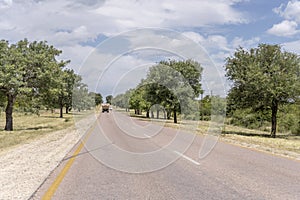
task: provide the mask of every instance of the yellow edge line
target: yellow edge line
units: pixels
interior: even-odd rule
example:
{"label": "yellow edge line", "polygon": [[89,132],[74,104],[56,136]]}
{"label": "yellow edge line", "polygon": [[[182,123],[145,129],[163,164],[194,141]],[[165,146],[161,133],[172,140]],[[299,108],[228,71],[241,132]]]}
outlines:
{"label": "yellow edge line", "polygon": [[60,184],[63,180],[67,173],[71,167],[76,158],[76,157],[80,152],[84,146],[84,144],[88,138],[92,131],[93,129],[94,131],[95,124],[94,124],[89,131],[82,142],[80,144],[69,160],[64,167],[60,173],[52,184],[48,189],[42,198],[42,200],[50,200],[53,196]]}

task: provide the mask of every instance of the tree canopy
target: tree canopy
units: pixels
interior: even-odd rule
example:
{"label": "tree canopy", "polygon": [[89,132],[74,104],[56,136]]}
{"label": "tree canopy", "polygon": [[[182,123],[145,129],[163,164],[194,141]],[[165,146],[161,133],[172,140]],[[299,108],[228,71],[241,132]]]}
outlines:
{"label": "tree canopy", "polygon": [[[13,109],[16,101],[18,100],[18,104],[26,106],[35,107],[37,111],[43,106],[49,109],[60,108],[60,116],[63,117],[62,112],[62,108],[65,107],[67,113],[72,105],[72,99],[74,92],[78,93],[79,87],[75,87],[75,84],[80,85],[82,80],[80,76],[75,74],[73,70],[65,69],[66,65],[71,61],[58,61],[57,58],[62,52],[51,45],[48,45],[46,41],[37,41],[29,42],[26,38],[14,44],[9,44],[9,41],[1,40],[0,43],[0,99],[3,103],[6,97],[6,121],[5,130],[9,131],[13,130]],[[82,96],[89,97],[87,86],[84,90],[86,94]]]}
{"label": "tree canopy", "polygon": [[203,92],[201,88],[201,81],[202,67],[198,62],[191,60],[177,61],[179,60],[170,60],[166,61],[162,61],[156,65],[152,66],[149,70],[145,79],[142,79],[139,85],[134,89],[129,90],[124,94],[118,95],[113,99],[113,103],[127,107],[129,102],[129,107],[134,109],[138,115],[142,109],[147,112],[147,117],[149,117],[149,111],[152,106],[159,108],[160,106],[164,107],[164,111],[169,119],[172,112],[173,114],[174,123],[177,123],[177,113],[185,112],[183,113],[186,114],[190,111],[198,106],[198,104],[193,104],[193,100],[199,96]]}
{"label": "tree canopy", "polygon": [[112,102],[113,95],[112,97],[112,95],[108,95],[107,97],[106,95],[106,103],[111,104]]}
{"label": "tree canopy", "polygon": [[300,59],[298,55],[289,52],[283,51],[279,45],[260,44],[257,48],[252,48],[248,51],[242,48],[237,49],[232,57],[227,58],[225,67],[226,71],[226,76],[233,82],[233,86],[229,92],[228,99],[230,105],[235,108],[250,108],[254,110],[271,110],[272,115],[271,118],[272,125],[271,130],[271,136],[276,137],[277,116],[278,106],[291,102],[295,102],[300,96]]}
{"label": "tree canopy", "polygon": [[0,91],[7,97],[6,116],[6,121],[5,130],[13,130],[13,120],[12,118],[13,106],[18,95],[35,96],[41,96],[44,92],[49,91],[54,92],[53,87],[57,82],[56,75],[68,63],[64,61],[57,62],[56,57],[60,55],[61,51],[49,45],[45,41],[39,42],[29,42],[26,38],[14,44],[9,45],[7,41],[2,40],[0,43]]}

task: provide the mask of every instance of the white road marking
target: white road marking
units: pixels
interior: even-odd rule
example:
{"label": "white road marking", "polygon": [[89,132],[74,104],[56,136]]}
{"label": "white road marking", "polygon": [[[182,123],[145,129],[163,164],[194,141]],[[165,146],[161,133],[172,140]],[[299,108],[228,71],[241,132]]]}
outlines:
{"label": "white road marking", "polygon": [[187,156],[186,156],[183,154],[177,151],[175,151],[173,152],[179,155],[189,161],[197,165],[200,165],[200,163]]}
{"label": "white road marking", "polygon": [[147,138],[151,138],[152,137],[146,134],[143,135],[147,137]]}

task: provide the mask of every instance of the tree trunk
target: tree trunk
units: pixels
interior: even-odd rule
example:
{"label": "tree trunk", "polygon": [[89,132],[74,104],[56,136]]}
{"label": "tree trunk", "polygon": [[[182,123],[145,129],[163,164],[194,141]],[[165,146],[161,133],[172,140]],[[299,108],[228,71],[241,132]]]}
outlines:
{"label": "tree trunk", "polygon": [[167,111],[167,119],[169,120],[171,117],[171,111]]}
{"label": "tree trunk", "polygon": [[15,96],[10,94],[8,94],[7,97],[6,115],[6,121],[5,130],[8,131],[13,131],[13,117],[12,117],[14,101],[15,101]]}
{"label": "tree trunk", "polygon": [[177,123],[177,116],[176,109],[173,110],[174,118],[174,123]]}
{"label": "tree trunk", "polygon": [[60,118],[63,118],[63,106],[61,104],[60,109]]}
{"label": "tree trunk", "polygon": [[275,100],[273,100],[272,103],[272,108],[271,106],[272,114],[272,122],[271,133],[271,137],[275,138],[276,137],[277,123],[277,116],[278,106],[278,102]]}
{"label": "tree trunk", "polygon": [[156,114],[156,118],[159,119],[159,110],[157,110]]}
{"label": "tree trunk", "polygon": [[154,114],[152,110],[151,113],[151,118],[154,118]]}
{"label": "tree trunk", "polygon": [[64,113],[68,114],[69,112],[69,108],[70,107],[66,106],[66,112]]}
{"label": "tree trunk", "polygon": [[149,113],[149,109],[146,114],[146,118],[147,118],[151,117],[149,116],[150,114]]}

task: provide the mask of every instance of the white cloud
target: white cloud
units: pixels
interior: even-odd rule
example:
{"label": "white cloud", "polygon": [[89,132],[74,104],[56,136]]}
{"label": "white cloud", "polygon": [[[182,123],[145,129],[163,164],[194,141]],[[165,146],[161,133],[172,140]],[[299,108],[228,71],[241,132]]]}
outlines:
{"label": "white cloud", "polygon": [[95,34],[91,34],[87,28],[85,27],[87,26],[80,26],[78,27],[77,27],[72,30],[68,31],[69,30],[64,30],[58,31],[52,36],[51,41],[54,41],[60,45],[73,45],[78,43],[79,42],[86,42],[92,39],[95,39],[97,35]]}
{"label": "white cloud", "polygon": [[[225,75],[225,71],[224,66],[226,58],[232,56],[235,50],[240,46],[247,49],[252,48],[257,46],[261,38],[256,37],[246,40],[240,37],[236,37],[232,40],[229,40],[225,37],[221,35],[212,35],[204,37],[198,33],[194,32],[184,32],[183,35],[189,38],[204,48],[213,62],[215,67],[219,74],[220,75],[214,74],[214,78],[210,80],[218,80],[215,78],[219,77],[222,80],[224,85],[219,88],[226,88],[227,91],[230,88],[226,80]],[[209,80],[209,76],[210,72],[208,73],[204,73],[203,79]],[[210,90],[215,90],[210,86],[214,84],[208,84],[207,88]],[[220,79],[219,82],[220,84]]]}
{"label": "white cloud", "polygon": [[291,21],[285,20],[281,22],[281,23],[273,25],[273,27],[267,31],[270,35],[271,34],[278,36],[292,36],[298,33],[299,33],[299,29],[298,31],[297,28],[298,24],[294,21]]}
{"label": "white cloud", "polygon": [[[145,66],[153,65],[162,60],[172,59],[191,58],[197,60],[204,68],[204,74],[206,86],[220,95],[224,94],[224,88],[219,80],[223,80],[223,72],[220,73],[222,66],[215,66],[207,54],[199,44],[188,39],[179,33],[170,31],[163,29],[141,29],[135,31],[127,32],[112,38],[102,45],[98,46],[96,50],[89,56],[80,72],[83,76],[84,80],[89,80],[91,89],[97,88],[105,94],[114,93],[113,88],[117,86],[117,91],[124,91],[127,89],[135,87],[146,72],[146,71],[140,70],[139,66]],[[100,76],[100,82],[97,86],[96,84]],[[105,72],[103,77],[100,73]],[[219,83],[211,85],[212,82]],[[119,51],[114,51],[116,47]],[[113,52],[113,54],[109,54],[109,52]],[[215,36],[214,38],[219,38]]]}
{"label": "white cloud", "polygon": [[299,55],[300,55],[300,40],[298,40],[296,41],[284,43],[282,45],[285,50],[291,52],[295,53]]}
{"label": "white cloud", "polygon": [[157,27],[174,28],[187,27],[191,28],[195,27],[219,24],[230,24],[243,23],[247,21],[243,14],[232,6],[239,1],[233,0],[205,0],[199,1],[195,0],[187,1],[175,0],[125,1],[110,0],[106,1],[90,0],[86,1],[82,0],[32,0],[24,1],[0,0],[0,6],[1,10],[0,17],[0,35],[5,39],[15,42],[26,37],[30,40],[46,40],[59,48],[69,46],[80,48],[80,43],[94,40],[100,34],[108,36],[114,35],[118,33],[140,27]]}
{"label": "white cloud", "polygon": [[118,27],[124,29],[139,27],[170,27],[168,28],[177,27],[195,27],[216,24],[229,24],[244,23],[247,21],[243,15],[232,7],[232,4],[236,1],[230,0],[214,0],[216,1],[204,0],[200,1],[194,0],[187,1],[175,0],[162,0],[140,1],[128,0],[130,1],[124,1],[121,5],[118,0],[112,0],[106,2],[94,12],[96,13],[111,18]]}
{"label": "white cloud", "polygon": [[[195,28],[203,27],[207,28],[218,25],[248,23],[245,15],[233,6],[241,0],[192,0],[188,1],[174,0],[158,0],[140,1],[130,0],[121,2],[116,0],[98,1],[100,0],[30,0],[26,1],[18,0],[0,0],[0,34],[2,38],[8,40],[13,43],[24,38],[31,40],[47,40],[49,44],[53,44],[57,48],[63,50],[63,54],[60,58],[69,59],[73,62],[69,65],[78,70],[80,65],[93,49],[96,44],[91,44],[100,35],[111,36],[137,28],[146,27],[157,27],[168,28],[178,30],[192,30]],[[151,32],[151,38],[146,35],[141,35],[132,39],[128,36],[129,47],[136,45],[146,44],[159,45],[169,45],[169,50],[180,49],[182,54],[190,57],[194,56],[193,50],[186,51],[186,48],[189,43],[182,43],[182,38],[162,38],[158,32],[155,38]],[[230,51],[231,45],[223,35],[203,36],[192,31],[184,34],[205,47],[226,52]],[[107,60],[114,56],[112,52],[103,52],[102,59]],[[140,64],[141,60],[131,61]],[[91,83],[96,80],[87,80]]]}
{"label": "white cloud", "polygon": [[281,4],[281,6],[277,8],[274,9],[274,12],[278,14],[286,19],[291,20],[293,20],[299,23],[300,21],[300,1],[296,0],[293,0],[288,2],[285,8],[284,9],[284,4]]}
{"label": "white cloud", "polygon": [[300,30],[297,29],[300,22],[300,1],[296,0],[293,0],[288,2],[285,7],[285,4],[281,4],[280,7],[274,8],[273,11],[285,19],[281,23],[275,24],[268,31],[267,29],[267,33],[278,36],[283,36],[287,37],[297,35],[300,31]]}
{"label": "white cloud", "polygon": [[9,8],[12,4],[12,0],[0,0],[0,9],[4,9]]}
{"label": "white cloud", "polygon": [[89,55],[93,52],[95,48],[93,47],[87,46],[83,46],[78,44],[74,44],[76,45],[68,46],[70,45],[62,46],[58,49],[62,50],[62,53],[59,59],[66,60],[67,60],[71,59],[71,63],[67,66],[74,69],[76,73],[78,73],[82,64]]}
{"label": "white cloud", "polygon": [[192,40],[197,43],[202,43],[205,39],[203,36],[195,32],[190,31],[188,32],[183,32],[182,34]]}
{"label": "white cloud", "polygon": [[233,40],[229,40],[225,37],[221,35],[210,35],[205,37],[195,32],[184,32],[183,35],[189,38],[195,42],[202,46],[209,55],[216,65],[221,68],[224,64],[227,57],[231,56],[238,47],[242,47],[246,49],[249,49],[257,46],[260,41],[260,37],[254,37],[247,40],[243,38],[239,37],[235,37]]}
{"label": "white cloud", "polygon": [[214,0],[216,1],[204,0],[200,1],[192,0],[187,2],[179,0],[164,0],[136,1],[132,0],[120,2],[116,0],[103,1],[88,1],[76,0],[70,1],[52,0],[36,1],[32,0],[26,1],[18,1],[11,3],[11,0],[1,1],[0,6],[5,7],[0,14],[1,18],[0,23],[6,20],[6,24],[15,27],[14,31],[4,34],[4,36],[20,39],[25,35],[34,39],[44,39],[51,40],[58,30],[67,30],[70,38],[75,32],[73,30],[84,25],[89,32],[91,38],[100,33],[107,35],[111,35],[139,27],[163,27],[167,28],[190,27],[195,27],[219,24],[233,24],[246,22],[248,20],[239,11],[233,8],[235,0]]}

